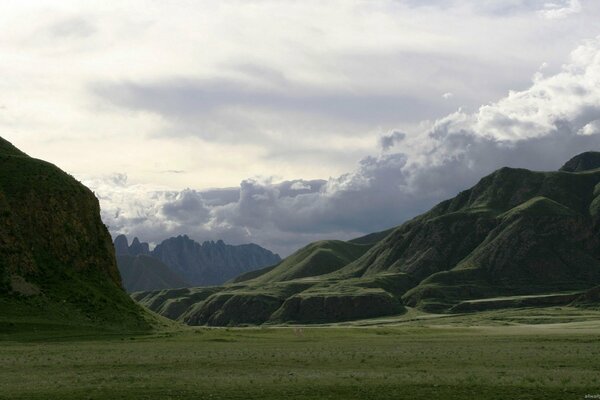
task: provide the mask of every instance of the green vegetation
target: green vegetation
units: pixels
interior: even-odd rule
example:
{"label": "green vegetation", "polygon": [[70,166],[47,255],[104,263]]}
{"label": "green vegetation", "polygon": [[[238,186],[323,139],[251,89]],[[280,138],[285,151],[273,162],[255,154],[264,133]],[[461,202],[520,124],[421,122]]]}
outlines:
{"label": "green vegetation", "polygon": [[0,137],[0,324],[6,330],[19,332],[44,327],[83,329],[119,330],[136,332],[151,329],[150,317],[123,292],[114,256],[114,251],[109,233],[101,221],[98,201],[91,191],[54,165],[28,157]]}
{"label": "green vegetation", "polygon": [[253,282],[260,283],[288,281],[295,279],[324,275],[338,270],[361,256],[370,248],[372,244],[358,244],[333,240],[312,243],[294,253],[270,270],[263,270],[264,274],[254,277]]}
{"label": "green vegetation", "polygon": [[252,328],[170,328],[147,336],[97,335],[50,339],[42,337],[14,335],[0,343],[0,399],[175,399],[386,399],[508,399],[582,399],[587,394],[600,394],[598,375],[600,312],[568,308],[548,308],[489,312],[464,315],[427,315],[412,309],[402,317],[347,323],[343,326]]}

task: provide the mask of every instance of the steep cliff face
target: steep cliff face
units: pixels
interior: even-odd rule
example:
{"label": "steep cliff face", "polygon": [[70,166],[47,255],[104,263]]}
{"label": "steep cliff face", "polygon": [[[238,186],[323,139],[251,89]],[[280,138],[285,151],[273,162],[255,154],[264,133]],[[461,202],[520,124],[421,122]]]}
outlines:
{"label": "steep cliff face", "polygon": [[129,299],[121,289],[121,282],[109,233],[100,218],[99,203],[91,191],[52,164],[29,157],[0,137],[0,305],[3,310],[2,319],[21,317],[24,312],[50,318],[57,314],[72,313],[72,320],[91,325],[98,324],[121,326],[140,329],[148,327],[143,311]]}
{"label": "steep cliff face", "polygon": [[[485,177],[473,187],[438,205],[429,211],[389,231],[346,242],[328,241],[314,243],[298,251],[276,266],[237,277],[232,283],[202,297],[196,292],[166,292],[140,294],[137,299],[159,310],[163,302],[187,304],[187,308],[178,312],[176,318],[191,324],[223,325],[249,323],[290,322],[325,322],[397,314],[403,311],[405,305],[435,312],[448,312],[525,304],[542,306],[573,301],[574,295],[600,284],[600,153],[584,153],[574,157],[558,172],[538,172],[521,169],[503,168]],[[598,288],[591,290],[574,304],[597,304]]]}
{"label": "steep cliff face", "polygon": [[216,285],[221,284],[234,277],[244,273],[275,264],[282,260],[279,256],[255,244],[247,244],[234,246],[225,244],[223,241],[198,243],[184,235],[165,240],[152,251],[151,255],[159,259],[187,281],[197,286]]}

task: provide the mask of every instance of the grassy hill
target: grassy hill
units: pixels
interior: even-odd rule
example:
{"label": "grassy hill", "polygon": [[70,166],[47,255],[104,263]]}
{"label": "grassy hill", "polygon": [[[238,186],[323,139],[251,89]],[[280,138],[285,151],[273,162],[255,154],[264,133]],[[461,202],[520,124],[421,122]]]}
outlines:
{"label": "grassy hill", "polygon": [[[438,205],[429,211],[393,229],[349,241],[323,241],[310,244],[273,267],[239,277],[226,286],[211,289],[211,294],[193,302],[176,317],[190,324],[229,325],[290,322],[320,323],[399,314],[408,306],[431,312],[452,312],[510,307],[521,304],[536,306],[571,303],[576,298],[572,295],[600,284],[600,158],[597,153],[584,153],[571,160],[557,172],[536,172],[523,169],[503,168],[485,177],[473,187]],[[187,301],[194,291],[187,294],[179,291],[139,294],[135,297],[154,310],[159,310],[163,301]],[[500,301],[471,302],[478,299],[504,298]],[[597,297],[590,293],[586,301]]]}
{"label": "grassy hill", "polygon": [[150,328],[150,317],[123,292],[116,264],[111,239],[100,217],[98,201],[90,190],[52,164],[29,157],[0,137],[0,326],[3,333],[34,330],[146,330]]}

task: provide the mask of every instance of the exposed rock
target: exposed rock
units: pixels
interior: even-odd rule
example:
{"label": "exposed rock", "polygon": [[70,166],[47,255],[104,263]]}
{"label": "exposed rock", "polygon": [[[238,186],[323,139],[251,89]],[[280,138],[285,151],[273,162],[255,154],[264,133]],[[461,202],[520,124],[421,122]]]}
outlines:
{"label": "exposed rock", "polygon": [[210,241],[199,244],[185,235],[165,240],[152,251],[151,255],[159,259],[187,281],[196,286],[216,285],[221,284],[232,278],[241,274],[275,264],[281,260],[279,256],[255,244],[247,244],[234,246],[225,244],[222,240],[216,242]]}
{"label": "exposed rock", "polygon": [[141,243],[137,237],[135,237],[132,243],[129,247],[129,254],[133,256],[142,255],[150,255],[149,244],[145,242]]}
{"label": "exposed rock", "polygon": [[129,250],[129,245],[127,237],[124,235],[120,235],[115,238],[114,242],[115,252],[117,256],[124,255],[130,255]]}

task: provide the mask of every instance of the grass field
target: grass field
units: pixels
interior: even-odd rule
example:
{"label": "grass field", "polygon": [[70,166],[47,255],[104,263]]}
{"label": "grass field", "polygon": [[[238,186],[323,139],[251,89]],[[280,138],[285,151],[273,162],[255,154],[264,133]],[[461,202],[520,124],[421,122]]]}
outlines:
{"label": "grass field", "polygon": [[449,317],[421,314],[412,310],[400,318],[365,321],[343,326],[245,328],[183,328],[175,326],[150,335],[128,336],[111,335],[97,336],[82,332],[55,332],[50,340],[43,333],[5,336],[0,343],[0,399],[340,399],[583,399],[587,395],[600,394],[600,312],[563,308],[500,311]]}

